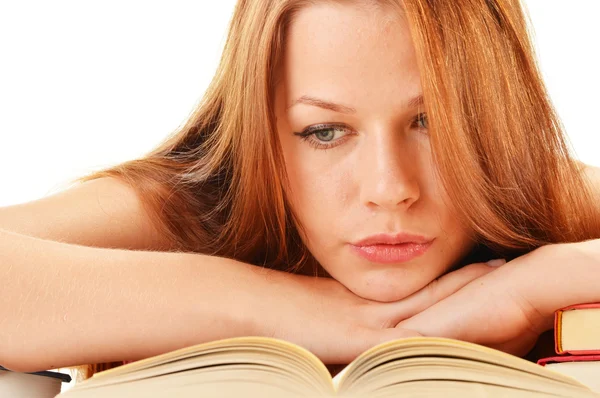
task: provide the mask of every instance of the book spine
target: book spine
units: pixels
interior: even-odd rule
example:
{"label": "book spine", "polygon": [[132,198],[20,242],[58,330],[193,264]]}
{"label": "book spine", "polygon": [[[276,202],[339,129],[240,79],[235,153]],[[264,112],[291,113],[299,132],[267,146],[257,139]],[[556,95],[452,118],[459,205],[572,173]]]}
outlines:
{"label": "book spine", "polygon": [[560,355],[566,353],[562,349],[562,315],[563,309],[555,311],[554,328],[554,336],[555,348],[555,352]]}

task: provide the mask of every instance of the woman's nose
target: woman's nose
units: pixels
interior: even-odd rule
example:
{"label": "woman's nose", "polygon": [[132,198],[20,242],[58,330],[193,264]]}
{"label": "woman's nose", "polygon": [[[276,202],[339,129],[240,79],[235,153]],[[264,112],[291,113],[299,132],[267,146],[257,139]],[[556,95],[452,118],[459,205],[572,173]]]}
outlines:
{"label": "woman's nose", "polygon": [[362,149],[361,160],[357,165],[358,170],[361,198],[361,202],[367,206],[384,208],[390,210],[407,209],[419,198],[420,194],[418,179],[418,155],[412,151],[410,146],[396,134],[379,133],[372,135]]}

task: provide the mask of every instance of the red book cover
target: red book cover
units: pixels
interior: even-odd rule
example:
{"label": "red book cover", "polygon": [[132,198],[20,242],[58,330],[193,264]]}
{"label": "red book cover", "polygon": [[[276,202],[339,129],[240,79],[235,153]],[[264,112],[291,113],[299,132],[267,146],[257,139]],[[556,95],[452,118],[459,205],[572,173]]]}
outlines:
{"label": "red book cover", "polygon": [[[561,344],[562,340],[562,331],[561,327],[562,323],[562,316],[563,312],[575,309],[600,308],[600,303],[588,303],[584,304],[579,304],[566,307],[559,310],[555,312],[554,327],[554,332],[555,350],[557,354],[564,354],[579,355],[587,357],[592,357],[596,355],[600,355],[600,349],[596,350],[564,350]],[[594,359],[587,359],[590,360],[598,360],[598,358]],[[541,359],[541,361],[545,359]]]}
{"label": "red book cover", "polygon": [[600,355],[580,355],[574,356],[568,355],[566,356],[559,356],[543,358],[539,359],[537,362],[539,365],[544,366],[549,363],[566,362],[572,362],[595,361],[600,361]]}

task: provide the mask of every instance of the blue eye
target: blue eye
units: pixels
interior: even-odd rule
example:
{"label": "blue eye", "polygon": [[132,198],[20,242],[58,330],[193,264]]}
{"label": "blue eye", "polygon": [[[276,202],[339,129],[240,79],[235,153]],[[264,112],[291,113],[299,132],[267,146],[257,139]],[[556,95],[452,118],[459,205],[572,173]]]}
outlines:
{"label": "blue eye", "polygon": [[327,128],[327,129],[318,130],[313,133],[316,138],[321,141],[329,142],[329,141],[333,140],[333,139],[335,135],[335,129],[331,128]]}
{"label": "blue eye", "polygon": [[[327,149],[340,145],[348,130],[345,126],[337,125],[332,125],[320,124],[318,125],[310,126],[302,132],[293,134],[300,137],[303,141],[307,141],[311,147],[318,149]],[[341,136],[341,138],[335,138]]]}

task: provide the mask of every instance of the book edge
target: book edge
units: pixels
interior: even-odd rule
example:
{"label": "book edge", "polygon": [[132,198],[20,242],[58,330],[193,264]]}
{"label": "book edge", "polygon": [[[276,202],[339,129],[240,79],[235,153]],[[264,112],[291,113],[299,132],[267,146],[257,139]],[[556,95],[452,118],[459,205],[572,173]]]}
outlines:
{"label": "book edge", "polygon": [[141,370],[146,367],[163,364],[183,355],[196,353],[208,349],[222,347],[239,344],[249,343],[261,346],[275,346],[284,347],[299,354],[307,359],[314,364],[318,372],[324,376],[332,382],[331,376],[325,364],[313,353],[301,346],[291,342],[275,338],[260,336],[241,336],[207,342],[185,347],[139,360],[94,374],[89,380],[96,380],[103,379],[110,376],[124,374],[135,371]]}
{"label": "book edge", "polygon": [[564,350],[562,343],[562,320],[563,312],[568,311],[576,310],[595,309],[600,308],[600,302],[589,302],[591,303],[574,304],[555,311],[554,326],[555,352],[559,355],[569,354],[570,355],[593,355],[600,354],[600,349],[586,350]]}

